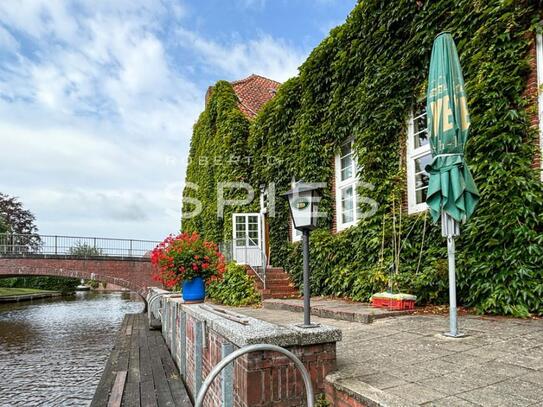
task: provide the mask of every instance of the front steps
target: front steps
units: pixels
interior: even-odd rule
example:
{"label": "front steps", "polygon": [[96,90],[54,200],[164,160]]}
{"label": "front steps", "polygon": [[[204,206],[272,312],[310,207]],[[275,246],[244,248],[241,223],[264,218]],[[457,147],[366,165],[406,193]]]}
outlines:
{"label": "front steps", "polygon": [[266,288],[265,290],[262,282],[253,268],[247,266],[247,273],[254,278],[254,283],[256,288],[261,294],[263,300],[268,299],[300,298],[300,294],[298,289],[294,285],[290,279],[289,275],[281,267],[268,267],[266,270]]}

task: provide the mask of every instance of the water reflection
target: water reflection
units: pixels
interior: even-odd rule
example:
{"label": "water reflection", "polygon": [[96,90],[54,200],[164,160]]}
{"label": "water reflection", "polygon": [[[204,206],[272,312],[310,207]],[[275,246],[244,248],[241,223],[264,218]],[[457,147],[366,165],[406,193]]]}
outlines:
{"label": "water reflection", "polygon": [[98,293],[84,292],[67,298],[36,301],[32,303],[4,304],[0,306],[0,406],[84,406],[89,404],[114,342],[115,336],[126,313],[140,312],[143,308],[143,304],[137,295],[128,293]]}

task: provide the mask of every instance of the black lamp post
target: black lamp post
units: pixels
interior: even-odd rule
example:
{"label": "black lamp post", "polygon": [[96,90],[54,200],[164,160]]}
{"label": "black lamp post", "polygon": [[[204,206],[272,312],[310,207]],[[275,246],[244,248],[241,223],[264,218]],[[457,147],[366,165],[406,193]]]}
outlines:
{"label": "black lamp post", "polygon": [[295,229],[302,231],[303,259],[303,283],[304,305],[304,323],[298,326],[305,328],[311,328],[319,325],[310,323],[310,285],[309,278],[310,274],[309,263],[309,235],[310,231],[316,228],[318,216],[318,203],[320,200],[320,188],[312,184],[301,182],[293,183],[292,189],[283,195],[288,199],[291,216],[292,221]]}

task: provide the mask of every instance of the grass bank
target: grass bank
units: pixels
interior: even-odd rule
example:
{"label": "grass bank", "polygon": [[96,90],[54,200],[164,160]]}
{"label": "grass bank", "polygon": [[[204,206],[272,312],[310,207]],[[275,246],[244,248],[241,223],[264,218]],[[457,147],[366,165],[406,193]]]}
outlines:
{"label": "grass bank", "polygon": [[37,299],[47,298],[54,297],[62,295],[62,293],[56,291],[36,289],[30,288],[12,288],[0,287],[0,302],[14,302]]}
{"label": "grass bank", "polygon": [[0,297],[8,296],[12,296],[23,295],[34,294],[51,293],[54,291],[37,289],[27,288],[10,288],[0,287]]}

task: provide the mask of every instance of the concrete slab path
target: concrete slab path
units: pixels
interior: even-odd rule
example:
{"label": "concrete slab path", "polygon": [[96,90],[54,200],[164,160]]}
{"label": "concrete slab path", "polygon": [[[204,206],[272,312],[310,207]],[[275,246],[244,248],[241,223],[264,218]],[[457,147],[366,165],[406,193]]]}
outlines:
{"label": "concrete slab path", "polygon": [[[337,345],[338,371],[328,376],[328,380],[336,389],[350,394],[363,405],[374,406],[543,406],[543,320],[525,320],[506,318],[467,316],[460,319],[461,330],[469,336],[462,339],[447,338],[441,334],[448,329],[448,319],[444,316],[410,315],[395,318],[377,319],[371,324],[317,317],[313,321],[339,328],[343,331],[343,340]],[[273,309],[236,308],[236,312],[285,326],[302,319],[302,313]]]}

